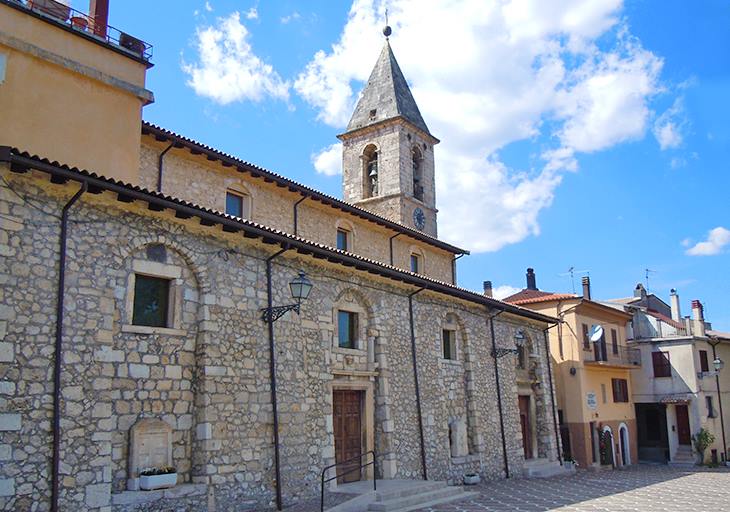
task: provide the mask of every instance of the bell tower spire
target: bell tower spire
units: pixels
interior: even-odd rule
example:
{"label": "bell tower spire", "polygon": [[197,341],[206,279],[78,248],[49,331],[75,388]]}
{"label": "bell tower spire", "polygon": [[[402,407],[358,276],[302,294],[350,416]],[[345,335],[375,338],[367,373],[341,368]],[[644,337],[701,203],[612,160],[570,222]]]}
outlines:
{"label": "bell tower spire", "polygon": [[346,132],[337,137],[343,142],[343,194],[345,200],[392,220],[436,236],[435,180],[433,147],[440,141],[430,133],[392,50],[389,39],[393,30],[387,23],[387,10],[384,31],[385,43],[348,124]]}

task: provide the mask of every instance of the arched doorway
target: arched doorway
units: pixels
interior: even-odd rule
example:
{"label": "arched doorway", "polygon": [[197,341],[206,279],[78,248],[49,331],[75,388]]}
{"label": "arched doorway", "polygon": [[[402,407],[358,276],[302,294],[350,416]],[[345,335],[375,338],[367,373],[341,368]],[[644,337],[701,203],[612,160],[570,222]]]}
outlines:
{"label": "arched doorway", "polygon": [[629,439],[629,434],[628,429],[625,423],[621,423],[619,427],[619,438],[621,461],[622,465],[626,466],[631,464],[630,446]]}
{"label": "arched doorway", "polygon": [[601,432],[601,438],[599,442],[600,461],[601,465],[609,465],[616,466],[616,457],[613,432],[609,426],[604,426]]}

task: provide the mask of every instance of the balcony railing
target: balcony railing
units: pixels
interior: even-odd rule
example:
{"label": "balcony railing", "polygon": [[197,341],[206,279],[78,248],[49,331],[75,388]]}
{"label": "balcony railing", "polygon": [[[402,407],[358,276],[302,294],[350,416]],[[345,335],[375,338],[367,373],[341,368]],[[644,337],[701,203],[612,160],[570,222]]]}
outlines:
{"label": "balcony railing", "polygon": [[584,352],[585,356],[584,362],[591,365],[626,367],[641,367],[641,353],[639,348],[627,347],[619,345],[617,348],[617,353],[614,353],[612,345],[603,344],[599,342],[593,344],[593,350],[590,352]]}
{"label": "balcony railing", "polygon": [[6,0],[4,3],[24,8],[56,22],[64,24],[85,35],[95,38],[145,60],[149,60],[152,56],[152,45],[123,32],[105,22],[97,19],[56,0],[29,0],[25,2],[21,0]]}

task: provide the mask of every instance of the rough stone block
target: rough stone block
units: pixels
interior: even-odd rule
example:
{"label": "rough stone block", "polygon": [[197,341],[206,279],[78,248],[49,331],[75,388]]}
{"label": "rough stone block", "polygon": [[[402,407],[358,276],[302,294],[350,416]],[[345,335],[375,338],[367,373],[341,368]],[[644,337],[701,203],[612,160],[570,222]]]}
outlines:
{"label": "rough stone block", "polygon": [[85,502],[87,506],[91,508],[108,506],[111,501],[111,484],[105,483],[100,484],[94,484],[86,486],[85,491]]}
{"label": "rough stone block", "polygon": [[7,395],[14,395],[16,390],[16,386],[14,382],[8,381],[0,381],[0,394]]}
{"label": "rough stone block", "polygon": [[125,355],[123,351],[119,350],[111,350],[105,348],[105,349],[94,351],[94,360],[101,362],[123,362]]}
{"label": "rough stone block", "polygon": [[17,431],[21,429],[22,423],[20,414],[12,413],[2,413],[0,416],[0,431]]}
{"label": "rough stone block", "polygon": [[141,364],[129,364],[129,373],[130,377],[135,378],[149,378],[150,374],[150,370],[149,366]]}
{"label": "rough stone block", "polygon": [[0,342],[0,362],[12,362],[15,360],[14,347],[13,343],[7,342]]}
{"label": "rough stone block", "polygon": [[10,478],[8,479],[0,479],[0,496],[15,496],[15,478]]}

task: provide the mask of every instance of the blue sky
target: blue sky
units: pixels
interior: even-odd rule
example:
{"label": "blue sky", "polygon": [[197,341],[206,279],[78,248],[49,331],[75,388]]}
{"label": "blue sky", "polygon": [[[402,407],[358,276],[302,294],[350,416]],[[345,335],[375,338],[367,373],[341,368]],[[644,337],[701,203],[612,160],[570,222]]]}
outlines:
{"label": "blue sky", "polygon": [[[728,255],[730,251],[730,101],[730,5],[723,1],[585,1],[425,2],[389,0],[393,48],[430,130],[443,141],[436,149],[440,237],[473,251],[459,262],[459,285],[477,290],[487,278],[503,291],[524,286],[525,267],[535,267],[540,289],[572,292],[568,269],[589,270],[596,299],[628,296],[650,268],[649,289],[667,300],[670,287],[678,288],[685,315],[693,298],[703,300],[707,317],[717,329],[730,330]],[[175,3],[128,0],[111,2],[110,24],[154,44],[154,66],[148,73],[148,86],[156,95],[155,103],[145,108],[143,118],[340,197],[339,147],[333,146],[384,42],[379,30],[385,5],[381,0],[248,2],[217,0]]]}

